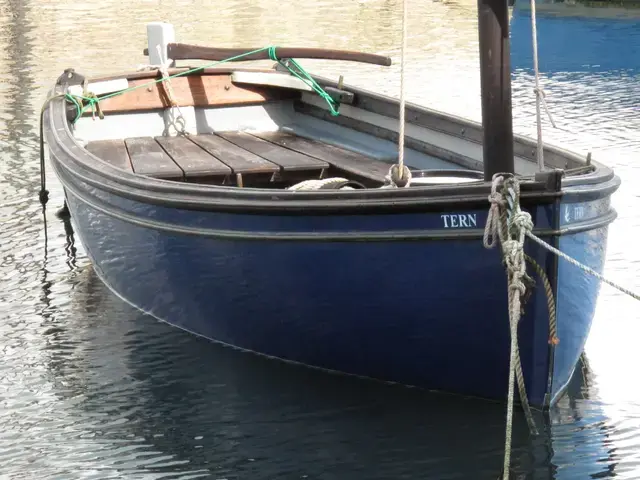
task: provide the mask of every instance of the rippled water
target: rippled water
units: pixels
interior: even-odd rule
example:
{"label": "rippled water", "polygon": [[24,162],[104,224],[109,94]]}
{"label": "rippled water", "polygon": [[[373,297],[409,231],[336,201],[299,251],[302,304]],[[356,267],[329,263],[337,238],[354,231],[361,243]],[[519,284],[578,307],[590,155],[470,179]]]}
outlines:
{"label": "rippled water", "polygon": [[[504,436],[504,406],[378,385],[275,363],[213,345],[138,313],[113,296],[93,274],[81,245],[54,212],[62,203],[62,190],[51,173],[48,177],[50,193],[46,226],[38,203],[38,115],[42,100],[56,77],[69,65],[89,75],[129,69],[145,62],[145,22],[156,20],[173,21],[181,41],[228,46],[294,45],[360,49],[399,57],[401,12],[398,0],[291,2],[284,4],[272,0],[103,2],[3,0],[0,4],[0,319],[0,478],[21,479],[127,478],[306,479],[458,478],[495,479],[501,472]],[[624,184],[613,200],[620,216],[611,228],[606,275],[640,292],[640,251],[635,246],[640,231],[638,187],[640,183],[640,20],[629,12],[622,19],[574,18],[563,15],[539,15],[540,63],[550,109],[559,129],[553,130],[545,118],[545,139],[562,142],[615,168]],[[512,464],[520,479],[640,478],[640,385],[638,381],[640,322],[638,304],[606,286],[602,290],[584,364],[569,393],[547,418],[536,418],[544,433],[531,439],[521,418],[516,423]],[[411,1],[407,94],[412,101],[478,120],[480,113],[475,1]],[[535,134],[535,124],[529,17],[519,10],[513,17],[514,125],[519,132]],[[323,75],[345,75],[345,81],[392,95],[399,95],[399,69],[310,61],[303,63]]]}

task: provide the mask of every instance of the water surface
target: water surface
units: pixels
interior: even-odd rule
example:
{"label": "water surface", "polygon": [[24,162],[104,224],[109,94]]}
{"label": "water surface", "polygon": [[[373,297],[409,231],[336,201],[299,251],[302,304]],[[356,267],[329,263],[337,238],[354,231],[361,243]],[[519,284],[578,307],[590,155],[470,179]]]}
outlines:
{"label": "water surface", "polygon": [[[504,405],[380,385],[284,365],[217,346],[146,317],[114,297],[97,279],[70,227],[53,215],[62,203],[62,190],[50,170],[47,177],[51,197],[44,220],[39,204],[38,117],[42,101],[57,76],[70,65],[88,76],[130,69],[144,63],[145,23],[161,19],[173,22],[180,41],[225,46],[288,45],[359,49],[393,56],[392,68],[317,61],[302,62],[313,71],[398,97],[401,5],[397,0],[290,2],[284,4],[271,0],[103,2],[3,0],[0,9],[0,285],[0,478],[30,479],[121,478],[307,479],[497,478],[501,471],[504,439]],[[640,184],[640,21],[631,15],[620,19],[542,14],[538,19],[542,81],[557,130],[545,118],[544,137],[613,166],[624,182],[613,201],[620,216],[610,230],[606,276],[640,292],[638,237],[640,233],[638,188]],[[543,434],[531,439],[521,416],[516,419],[512,465],[518,479],[640,478],[640,390],[636,370],[640,365],[638,304],[604,285],[584,361],[568,395],[545,417],[535,418]],[[410,1],[407,96],[412,101],[479,121],[480,109],[475,1]],[[535,123],[529,16],[518,10],[513,16],[513,62],[514,125],[518,132],[535,135]]]}

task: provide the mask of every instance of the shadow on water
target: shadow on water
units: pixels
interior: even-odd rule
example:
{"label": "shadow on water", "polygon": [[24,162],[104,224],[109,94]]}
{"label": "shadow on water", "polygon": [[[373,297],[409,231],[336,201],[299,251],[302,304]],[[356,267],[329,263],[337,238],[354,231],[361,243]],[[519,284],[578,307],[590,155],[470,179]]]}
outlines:
{"label": "shadow on water", "polygon": [[[57,384],[56,391],[79,439],[92,438],[91,455],[100,459],[100,471],[118,471],[128,479],[172,473],[171,478],[193,478],[198,475],[230,479],[250,478],[367,479],[387,478],[494,479],[500,475],[503,460],[505,405],[366,381],[285,364],[241,352],[198,338],[141,314],[118,299],[101,282],[90,267],[77,271],[69,309],[54,313],[56,327],[47,329],[47,364]],[[536,412],[536,422],[542,434],[530,438],[523,416],[516,414],[512,454],[513,479],[602,478],[614,470],[615,461],[607,446],[607,428],[593,425],[601,420],[588,402],[589,374],[586,364],[572,382],[570,395],[549,416]],[[576,462],[575,444],[584,449],[578,452],[581,477],[565,464]],[[71,467],[78,456],[71,449],[65,463]],[[73,243],[72,232],[66,246]]]}

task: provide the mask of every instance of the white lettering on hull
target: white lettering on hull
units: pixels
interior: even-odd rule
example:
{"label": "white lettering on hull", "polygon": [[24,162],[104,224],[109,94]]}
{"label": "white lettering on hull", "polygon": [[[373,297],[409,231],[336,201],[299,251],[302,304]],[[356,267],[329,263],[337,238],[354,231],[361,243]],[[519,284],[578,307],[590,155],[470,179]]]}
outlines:
{"label": "white lettering on hull", "polygon": [[443,221],[444,228],[472,228],[477,227],[477,221],[476,214],[442,214],[441,217]]}
{"label": "white lettering on hull", "polygon": [[582,205],[576,205],[572,206],[570,205],[565,206],[565,211],[564,218],[566,223],[582,220],[586,215],[586,208]]}

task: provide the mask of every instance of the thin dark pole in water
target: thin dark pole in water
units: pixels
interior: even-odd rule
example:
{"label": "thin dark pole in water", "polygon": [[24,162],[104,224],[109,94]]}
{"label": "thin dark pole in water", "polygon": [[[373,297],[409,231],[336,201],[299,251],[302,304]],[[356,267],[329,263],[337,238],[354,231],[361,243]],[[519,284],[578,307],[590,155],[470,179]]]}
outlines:
{"label": "thin dark pole in water", "polygon": [[494,173],[501,172],[514,173],[514,167],[510,65],[509,24],[507,0],[478,0],[478,20],[483,131],[483,151],[485,180],[491,180]]}

